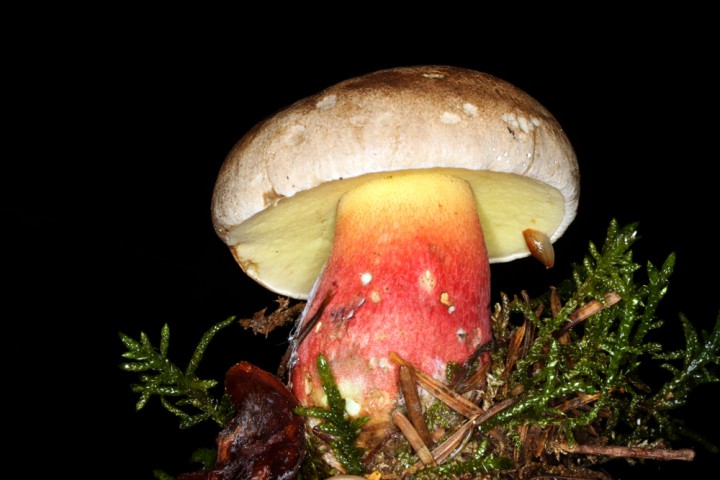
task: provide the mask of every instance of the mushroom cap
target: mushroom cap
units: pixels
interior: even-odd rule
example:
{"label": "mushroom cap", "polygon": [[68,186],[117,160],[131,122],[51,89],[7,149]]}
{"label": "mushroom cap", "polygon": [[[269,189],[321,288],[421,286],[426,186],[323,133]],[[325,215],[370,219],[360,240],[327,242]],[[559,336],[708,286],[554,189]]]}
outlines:
{"label": "mushroom cap", "polygon": [[211,207],[214,228],[246,273],[272,291],[295,298],[307,298],[329,254],[332,243],[337,202],[346,191],[368,180],[394,172],[433,169],[457,176],[467,181],[473,188],[491,262],[503,262],[530,255],[522,233],[527,227],[545,233],[553,242],[562,235],[575,216],[579,195],[579,171],[575,152],[558,122],[541,104],[520,89],[496,77],[473,70],[447,66],[418,66],[388,69],[345,80],[284,109],[255,126],[231,150],[221,168],[215,186]]}

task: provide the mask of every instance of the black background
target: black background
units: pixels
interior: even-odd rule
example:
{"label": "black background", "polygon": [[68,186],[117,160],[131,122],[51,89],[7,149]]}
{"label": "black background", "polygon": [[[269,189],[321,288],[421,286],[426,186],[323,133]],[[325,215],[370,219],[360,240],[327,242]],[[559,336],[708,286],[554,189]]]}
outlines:
{"label": "black background", "polygon": [[[117,332],[135,337],[145,331],[156,343],[163,323],[171,326],[171,357],[183,365],[203,331],[230,315],[245,317],[273,303],[275,296],[249,281],[212,230],[209,207],[215,175],[231,146],[256,122],[294,101],[351,76],[400,65],[445,64],[477,69],[510,81],[542,102],[563,125],[578,154],[583,179],[577,219],[556,245],[556,267],[548,272],[532,259],[492,266],[494,293],[541,292],[569,274],[571,262],[581,261],[590,241],[601,244],[611,218],[622,224],[639,221],[641,238],[633,249],[637,261],[660,265],[671,252],[677,253],[677,266],[659,315],[667,320],[663,342],[682,347],[681,312],[699,329],[711,329],[718,315],[717,188],[712,169],[717,160],[716,79],[703,33],[680,35],[662,27],[635,38],[633,25],[607,25],[585,42],[559,22],[554,40],[543,29],[504,31],[504,35],[459,37],[427,28],[390,40],[379,36],[386,28],[379,26],[356,32],[321,32],[316,40],[290,35],[275,25],[265,25],[262,34],[240,35],[254,24],[247,16],[237,26],[205,24],[199,29],[189,13],[181,24],[162,16],[146,22],[133,17],[111,26],[105,16],[79,30],[66,28],[27,50],[12,47],[9,99],[13,106],[7,140],[20,147],[11,154],[3,181],[3,253],[7,314],[4,352],[8,419],[13,418],[11,457],[26,469],[71,472],[78,477],[151,479],[153,467],[175,474],[188,469],[187,457],[194,448],[211,445],[216,431],[211,425],[185,430],[153,400],[145,409],[135,412],[134,376],[120,370],[122,347]],[[285,347],[286,329],[265,339],[231,326],[212,343],[199,374],[218,379],[232,363],[245,359],[273,372]],[[720,443],[714,410],[720,390],[716,384],[699,388],[678,415],[716,444]],[[606,465],[615,476],[655,475],[659,478],[698,474],[718,464],[718,458],[699,448],[695,463],[653,463],[628,470],[622,461]],[[302,34],[319,28],[311,21],[298,29]]]}

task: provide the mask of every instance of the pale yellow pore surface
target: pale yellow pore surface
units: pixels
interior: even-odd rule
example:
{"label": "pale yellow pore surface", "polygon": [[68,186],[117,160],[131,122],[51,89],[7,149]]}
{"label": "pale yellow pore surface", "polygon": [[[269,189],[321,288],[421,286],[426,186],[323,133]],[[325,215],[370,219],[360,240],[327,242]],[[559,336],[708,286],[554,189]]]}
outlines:
{"label": "pale yellow pore surface", "polygon": [[[238,262],[249,276],[276,293],[299,299],[307,298],[329,255],[334,234],[335,216],[338,202],[345,193],[371,179],[424,171],[413,170],[388,173],[377,173],[325,183],[317,187],[280,200],[235,228],[232,233],[234,243],[233,252]],[[490,262],[503,262],[530,255],[522,231],[529,228],[540,231],[553,238],[564,217],[564,199],[559,190],[535,180],[515,174],[442,168],[431,171],[455,176],[468,182],[474,193],[487,248]]]}

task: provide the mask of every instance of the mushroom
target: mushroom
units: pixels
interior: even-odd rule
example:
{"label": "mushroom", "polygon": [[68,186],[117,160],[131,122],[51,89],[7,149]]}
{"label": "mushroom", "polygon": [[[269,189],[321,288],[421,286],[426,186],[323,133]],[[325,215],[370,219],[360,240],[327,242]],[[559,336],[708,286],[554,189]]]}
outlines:
{"label": "mushroom", "polygon": [[444,380],[447,363],[464,361],[490,339],[490,264],[528,256],[535,249],[552,258],[551,244],[563,234],[575,216],[579,193],[579,175],[576,157],[567,137],[554,117],[532,97],[505,81],[477,71],[447,66],[419,66],[383,70],[343,81],[294,104],[258,124],[236,144],[221,167],[211,203],[215,231],[230,248],[237,262],[248,275],[275,293],[308,301],[294,332],[288,383],[303,406],[322,406],[327,403],[315,364],[321,353],[329,362],[349,415],[371,417],[359,438],[361,446],[371,447],[392,432],[392,412],[402,401],[398,385],[398,367],[389,360],[393,352],[433,377]]}

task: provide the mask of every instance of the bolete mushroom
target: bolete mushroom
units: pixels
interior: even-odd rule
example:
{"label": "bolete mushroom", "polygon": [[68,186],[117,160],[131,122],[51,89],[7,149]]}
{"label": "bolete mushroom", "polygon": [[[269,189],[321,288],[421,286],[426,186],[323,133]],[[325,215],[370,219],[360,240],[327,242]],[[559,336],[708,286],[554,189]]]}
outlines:
{"label": "bolete mushroom", "polygon": [[304,406],[322,406],[327,401],[315,366],[318,355],[326,357],[351,416],[365,415],[371,418],[360,437],[361,445],[371,446],[392,430],[391,412],[398,406],[398,367],[389,360],[392,351],[433,377],[444,380],[447,362],[463,362],[491,338],[489,312],[490,264],[528,256],[536,238],[545,251],[562,235],[575,216],[579,193],[579,177],[576,155],[556,119],[534,99],[507,82],[473,70],[444,66],[420,66],[384,70],[343,81],[292,105],[257,125],[235,145],[219,172],[212,202],[213,225],[247,275],[281,295],[308,300],[297,327],[288,383]]}

